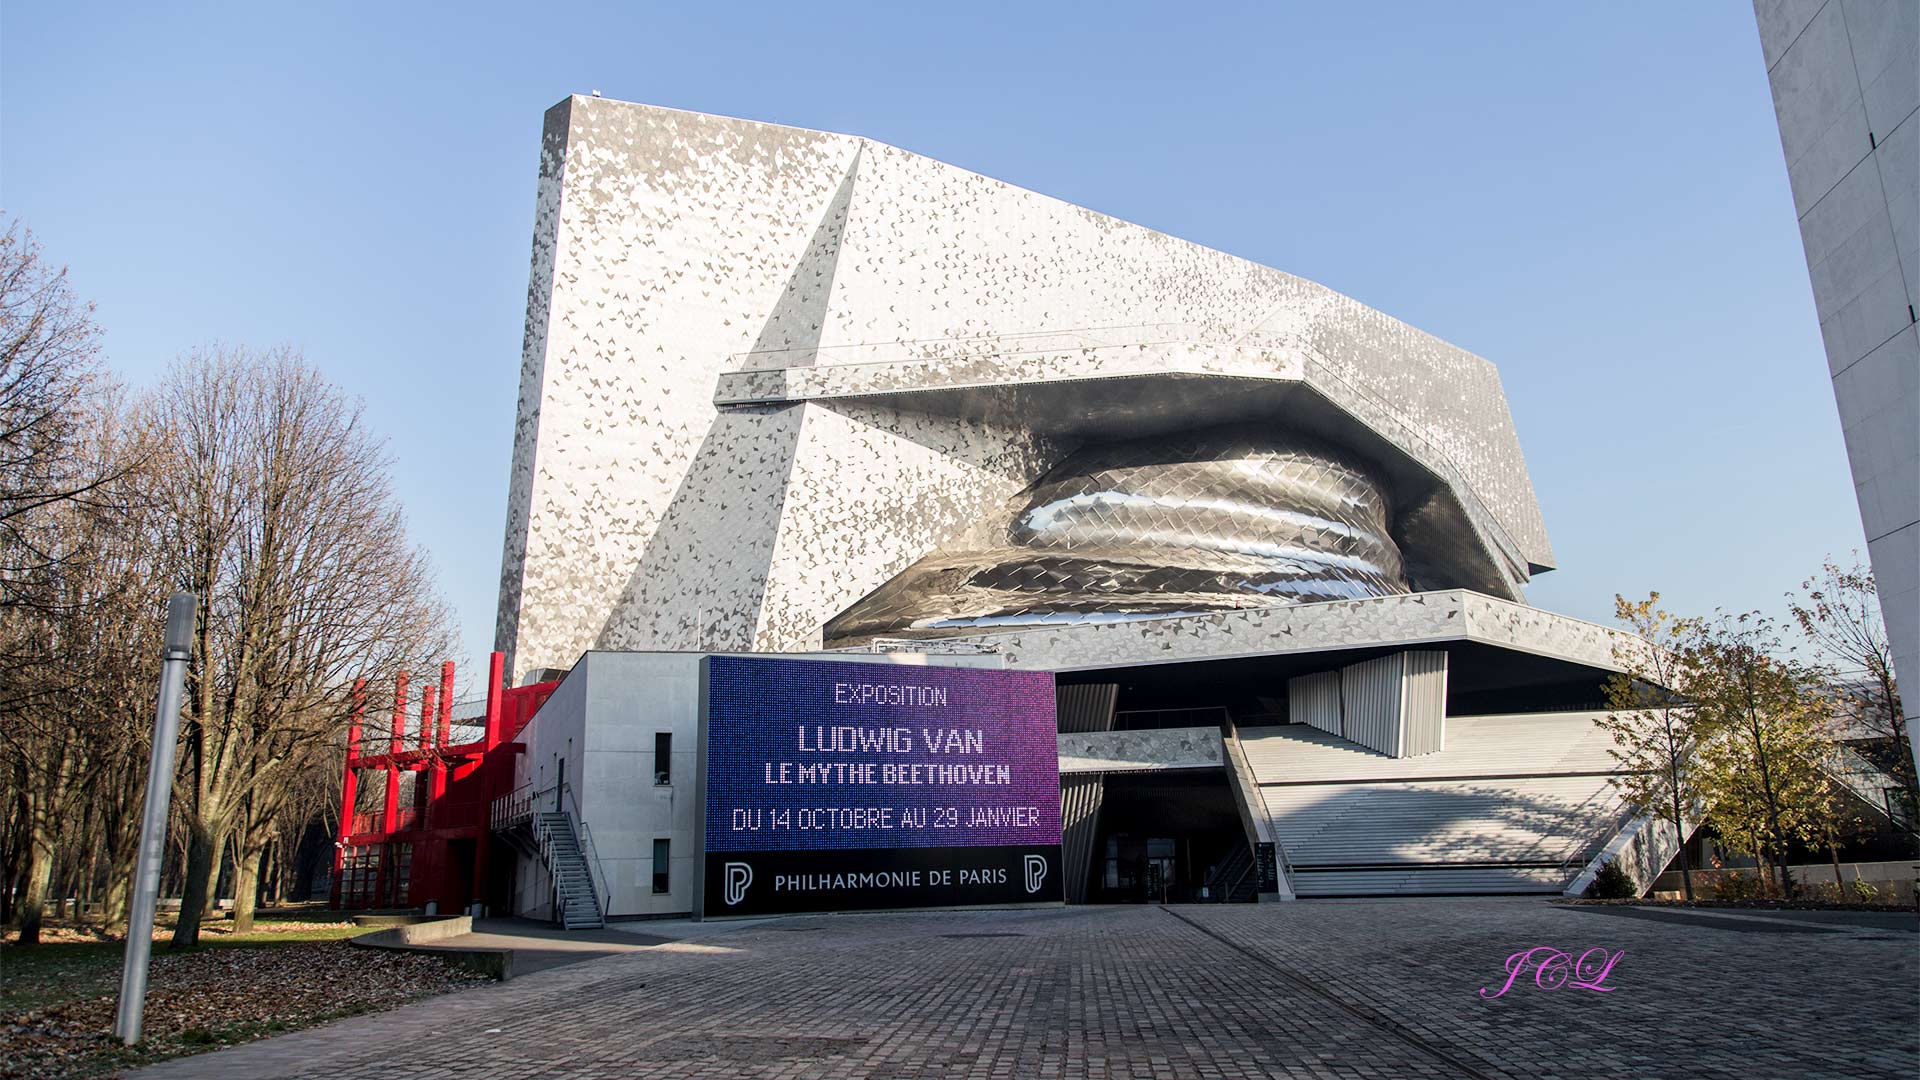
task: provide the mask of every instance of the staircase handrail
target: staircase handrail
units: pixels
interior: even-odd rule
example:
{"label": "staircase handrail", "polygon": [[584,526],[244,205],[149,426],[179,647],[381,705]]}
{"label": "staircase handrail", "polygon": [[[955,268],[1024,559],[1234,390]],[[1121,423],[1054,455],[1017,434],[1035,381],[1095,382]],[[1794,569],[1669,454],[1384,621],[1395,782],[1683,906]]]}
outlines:
{"label": "staircase handrail", "polygon": [[[1640,817],[1644,816],[1658,821],[1659,815],[1654,811],[1645,811],[1628,806],[1619,809],[1609,821],[1605,828],[1604,837],[1610,837],[1616,835]],[[1559,865],[1558,871],[1563,877],[1567,874],[1575,861],[1580,861],[1583,866],[1594,858],[1591,847],[1575,844],[1569,848]]]}
{"label": "staircase handrail", "polygon": [[1228,887],[1227,894],[1229,900],[1238,894],[1242,885],[1246,882],[1248,875],[1257,872],[1258,861],[1257,858],[1250,860]]}
{"label": "staircase handrail", "polygon": [[580,810],[571,784],[565,786],[566,799],[572,810],[571,819],[577,826],[578,834],[577,838],[582,854],[586,857],[595,890],[596,906],[603,921],[610,915],[611,889],[590,833],[590,827]]}
{"label": "staircase handrail", "polygon": [[1868,805],[1887,817],[1898,830],[1911,830],[1911,824],[1903,820],[1903,815],[1896,813],[1888,798],[1888,791],[1900,789],[1900,783],[1859,752],[1843,743],[1838,743],[1824,766],[1828,775]]}
{"label": "staircase handrail", "polygon": [[533,808],[540,799],[554,791],[551,786],[536,790],[530,782],[494,799],[490,811],[490,824],[493,831],[504,831],[523,821],[533,819]]}

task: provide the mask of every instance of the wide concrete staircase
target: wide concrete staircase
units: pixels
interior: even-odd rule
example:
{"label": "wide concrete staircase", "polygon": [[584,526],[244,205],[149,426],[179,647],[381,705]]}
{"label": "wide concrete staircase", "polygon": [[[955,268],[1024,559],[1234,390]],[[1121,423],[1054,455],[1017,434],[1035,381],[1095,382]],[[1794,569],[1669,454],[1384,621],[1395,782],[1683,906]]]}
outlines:
{"label": "wide concrete staircase", "polygon": [[1240,739],[1286,861],[1294,891],[1301,897],[1561,892],[1630,817],[1606,779],[1616,766],[1607,753],[1609,741],[1588,712],[1445,718],[1445,749],[1416,757],[1393,758],[1305,725],[1240,729]]}
{"label": "wide concrete staircase", "polygon": [[534,815],[534,834],[553,883],[557,921],[566,930],[602,928],[605,924],[592,871],[575,831],[571,816],[563,812],[547,812]]}

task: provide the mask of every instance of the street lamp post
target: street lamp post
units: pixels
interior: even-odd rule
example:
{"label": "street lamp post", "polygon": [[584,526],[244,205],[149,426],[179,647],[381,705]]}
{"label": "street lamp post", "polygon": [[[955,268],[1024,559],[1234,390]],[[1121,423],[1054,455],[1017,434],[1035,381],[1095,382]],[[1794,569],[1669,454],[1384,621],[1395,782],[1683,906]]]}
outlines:
{"label": "street lamp post", "polygon": [[176,746],[186,670],[191,656],[197,604],[194,594],[180,591],[170,598],[162,655],[161,675],[140,841],[134,878],[115,1035],[127,1045],[134,1045],[140,1038],[161,866],[165,849]]}

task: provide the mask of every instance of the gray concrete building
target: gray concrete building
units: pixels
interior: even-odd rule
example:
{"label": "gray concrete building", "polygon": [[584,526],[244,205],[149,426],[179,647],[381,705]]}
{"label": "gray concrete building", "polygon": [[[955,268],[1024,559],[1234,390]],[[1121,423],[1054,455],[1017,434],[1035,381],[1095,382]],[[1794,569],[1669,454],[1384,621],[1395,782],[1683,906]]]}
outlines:
{"label": "gray concrete building", "polygon": [[[1911,679],[1920,669],[1920,341],[1915,324],[1920,305],[1920,122],[1920,0],[1754,0],[1761,42],[1835,396],[1897,673]],[[1905,702],[1910,740],[1920,751],[1920,723],[1915,720],[1915,694],[1910,684]]]}

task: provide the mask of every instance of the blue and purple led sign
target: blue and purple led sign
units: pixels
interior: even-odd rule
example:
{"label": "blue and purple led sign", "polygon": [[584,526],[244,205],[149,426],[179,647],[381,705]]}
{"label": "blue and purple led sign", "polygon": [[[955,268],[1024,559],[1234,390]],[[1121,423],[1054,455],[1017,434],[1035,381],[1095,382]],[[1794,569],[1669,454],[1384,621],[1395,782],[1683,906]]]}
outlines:
{"label": "blue and purple led sign", "polygon": [[707,668],[704,743],[707,912],[741,914],[786,910],[1057,900],[1061,817],[1053,679],[1049,673],[743,657],[711,657]]}

